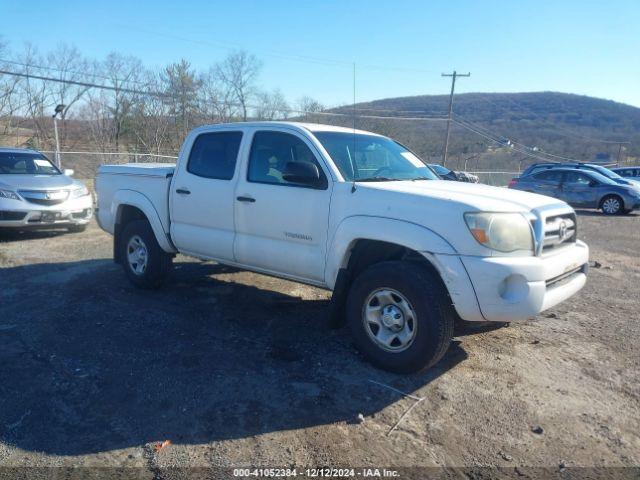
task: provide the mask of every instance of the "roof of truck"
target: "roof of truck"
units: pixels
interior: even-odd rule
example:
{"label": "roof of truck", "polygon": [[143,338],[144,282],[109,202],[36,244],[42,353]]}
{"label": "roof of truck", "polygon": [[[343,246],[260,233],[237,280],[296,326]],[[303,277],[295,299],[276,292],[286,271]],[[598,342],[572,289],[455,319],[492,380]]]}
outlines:
{"label": "roof of truck", "polygon": [[354,133],[380,136],[378,134],[371,132],[345,127],[321,124],[300,122],[282,121],[254,121],[250,122],[240,122],[221,124],[202,125],[202,129],[217,127],[254,127],[279,126],[287,126],[299,129],[303,129],[312,132],[328,131],[333,132]]}

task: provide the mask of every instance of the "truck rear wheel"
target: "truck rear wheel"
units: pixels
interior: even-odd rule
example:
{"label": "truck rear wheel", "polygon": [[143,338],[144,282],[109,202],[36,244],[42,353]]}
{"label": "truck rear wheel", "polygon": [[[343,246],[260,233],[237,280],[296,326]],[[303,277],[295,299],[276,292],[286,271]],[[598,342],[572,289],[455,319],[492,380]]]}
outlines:
{"label": "truck rear wheel", "polygon": [[126,274],[131,282],[138,287],[147,289],[158,288],[168,278],[172,264],[172,256],[161,249],[148,220],[133,220],[125,225],[120,238],[120,259]]}
{"label": "truck rear wheel", "polygon": [[396,373],[410,373],[430,367],[440,360],[448,348],[453,334],[454,318],[448,295],[439,278],[429,270],[418,263],[405,261],[389,261],[370,266],[357,277],[351,287],[347,301],[347,320],[356,345],[366,358],[377,367]]}

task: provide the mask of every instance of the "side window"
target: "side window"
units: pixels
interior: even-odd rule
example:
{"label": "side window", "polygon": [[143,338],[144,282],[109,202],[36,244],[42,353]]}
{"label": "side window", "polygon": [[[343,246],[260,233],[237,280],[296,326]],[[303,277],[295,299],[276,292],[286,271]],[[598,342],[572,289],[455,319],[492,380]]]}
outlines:
{"label": "side window", "polygon": [[303,186],[283,179],[283,174],[288,162],[304,162],[314,164],[320,173],[320,189],[326,189],[328,184],[326,177],[314,154],[302,140],[295,136],[287,133],[268,131],[260,131],[255,133],[253,140],[249,161],[247,178],[249,182],[274,184],[290,186]]}
{"label": "side window", "polygon": [[187,171],[195,175],[213,179],[230,180],[233,176],[237,159],[240,144],[242,137],[242,132],[213,132],[200,134],[194,142],[189,157],[187,165]]}
{"label": "side window", "polygon": [[583,173],[575,172],[567,172],[566,176],[565,183],[582,184],[587,185],[591,183],[591,178]]}
{"label": "side window", "polygon": [[555,170],[547,170],[533,175],[536,180],[548,181],[559,182],[561,181],[562,174],[563,173]]}

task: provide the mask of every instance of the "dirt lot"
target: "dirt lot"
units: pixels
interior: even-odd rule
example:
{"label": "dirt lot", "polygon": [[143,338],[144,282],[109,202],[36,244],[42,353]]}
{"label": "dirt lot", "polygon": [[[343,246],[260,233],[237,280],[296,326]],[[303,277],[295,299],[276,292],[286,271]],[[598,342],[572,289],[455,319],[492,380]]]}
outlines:
{"label": "dirt lot", "polygon": [[[450,467],[431,471],[453,476],[470,474],[463,467],[505,467],[500,476],[538,476],[530,467],[548,467],[550,472],[575,472],[571,467],[590,467],[579,474],[613,475],[613,470],[592,468],[640,466],[640,258],[640,215],[609,218],[583,211],[580,215],[581,238],[588,242],[599,268],[592,268],[586,288],[573,299],[531,321],[499,329],[461,330],[445,358],[431,371],[406,377],[385,373],[366,364],[354,349],[345,330],[329,330],[325,324],[328,292],[284,281],[178,257],[171,283],[157,292],[136,291],[111,259],[111,239],[94,225],[82,234],[33,233],[4,236],[0,243],[0,467],[45,466],[130,467],[142,478],[169,477],[177,473],[164,467],[268,466],[273,467]],[[418,399],[422,399],[391,432],[392,427]],[[389,386],[416,397],[403,396]]]}

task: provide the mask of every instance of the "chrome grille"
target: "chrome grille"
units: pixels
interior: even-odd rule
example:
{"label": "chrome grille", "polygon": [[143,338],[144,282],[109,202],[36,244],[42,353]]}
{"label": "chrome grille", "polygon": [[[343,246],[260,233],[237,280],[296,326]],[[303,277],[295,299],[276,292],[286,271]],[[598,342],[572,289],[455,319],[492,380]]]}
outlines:
{"label": "chrome grille", "polygon": [[546,252],[550,250],[576,241],[577,237],[577,222],[575,213],[567,213],[565,214],[555,215],[547,217],[544,221],[544,236],[542,244],[542,251]]}
{"label": "chrome grille", "polygon": [[69,190],[51,190],[47,191],[43,190],[19,190],[18,192],[20,196],[29,202],[34,204],[50,206],[51,205],[56,205],[65,202],[69,196]]}

